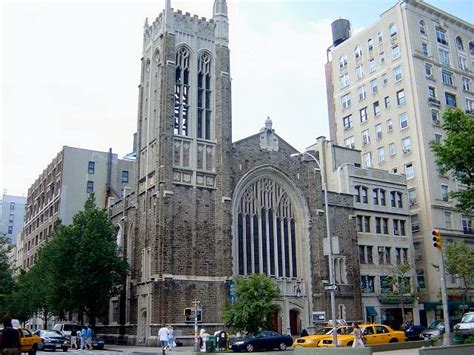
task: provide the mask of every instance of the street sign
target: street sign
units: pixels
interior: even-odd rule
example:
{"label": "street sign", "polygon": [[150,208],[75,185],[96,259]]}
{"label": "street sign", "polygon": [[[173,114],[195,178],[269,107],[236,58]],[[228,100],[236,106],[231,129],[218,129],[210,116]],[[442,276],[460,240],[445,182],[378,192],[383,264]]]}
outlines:
{"label": "street sign", "polygon": [[337,285],[333,284],[335,285],[328,285],[323,288],[327,291],[336,291],[337,289]]}

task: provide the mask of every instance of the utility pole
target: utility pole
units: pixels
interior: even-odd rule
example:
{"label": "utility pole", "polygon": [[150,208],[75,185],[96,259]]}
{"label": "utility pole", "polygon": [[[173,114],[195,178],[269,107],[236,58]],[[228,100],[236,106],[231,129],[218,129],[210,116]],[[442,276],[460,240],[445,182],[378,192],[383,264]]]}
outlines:
{"label": "utility pole", "polygon": [[192,302],[193,305],[194,315],[194,327],[195,347],[195,351],[198,352],[200,351],[199,346],[198,324],[198,319],[197,314],[198,306],[200,305],[200,301],[196,299]]}

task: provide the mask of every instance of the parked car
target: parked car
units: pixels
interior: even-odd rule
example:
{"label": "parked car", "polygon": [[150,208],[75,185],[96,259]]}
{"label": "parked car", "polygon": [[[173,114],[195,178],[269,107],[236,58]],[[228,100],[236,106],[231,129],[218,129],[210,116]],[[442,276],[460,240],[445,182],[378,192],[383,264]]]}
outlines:
{"label": "parked car", "polygon": [[82,329],[81,325],[75,322],[65,322],[63,323],[59,323],[54,325],[53,330],[55,330],[61,332],[64,336],[68,336],[70,337],[72,333],[76,334],[77,331]]}
{"label": "parked car", "polygon": [[235,351],[245,351],[252,352],[256,350],[269,350],[278,349],[284,351],[293,344],[293,338],[289,335],[283,335],[279,333],[272,331],[261,331],[257,335],[235,340],[230,343],[230,350]]}
{"label": "parked car", "polygon": [[34,333],[41,338],[41,342],[38,347],[38,350],[52,350],[54,351],[58,349],[62,349],[62,351],[66,352],[70,346],[68,341],[66,337],[59,331],[55,330],[39,330]]}
{"label": "parked car", "polygon": [[97,336],[93,336],[92,341],[92,348],[98,350],[103,350],[105,345],[105,344],[104,340]]}
{"label": "parked car", "polygon": [[420,333],[419,338],[425,340],[429,340],[433,338],[437,338],[441,336],[445,331],[445,327],[443,322],[439,320],[432,322],[427,328]]}
{"label": "parked car", "polygon": [[466,336],[474,335],[474,312],[468,312],[462,317],[461,321],[454,326],[454,331],[459,335],[468,337]]}
{"label": "parked car", "polygon": [[420,325],[411,325],[404,330],[407,340],[419,340],[420,338],[420,334],[425,328],[424,326]]}
{"label": "parked car", "polygon": [[[21,328],[17,328],[20,334],[20,342],[21,346],[20,349],[21,353],[27,353],[30,355],[35,355],[41,342],[41,338],[32,333],[27,329]],[[2,329],[0,329],[0,350],[3,349],[1,340],[2,338]]]}
{"label": "parked car", "polygon": [[[295,348],[299,346],[302,347],[317,347],[319,342],[328,335],[333,335],[333,330],[332,326],[325,326],[327,327],[320,328],[316,330],[315,334],[306,336],[299,338],[294,341],[293,346]],[[337,334],[349,334],[353,331],[353,327],[344,325],[345,326],[339,325],[337,328]]]}
{"label": "parked car", "polygon": [[[361,331],[366,340],[365,341],[368,346],[378,344],[394,343],[398,342],[402,342],[406,341],[406,336],[404,332],[400,331],[396,331],[389,327],[385,325],[381,324],[360,324]],[[353,333],[350,334],[338,335],[337,339],[338,343],[338,346],[344,347],[347,346],[352,346],[354,341],[354,337]],[[319,342],[318,347],[333,347],[333,341],[332,336],[327,336]]]}

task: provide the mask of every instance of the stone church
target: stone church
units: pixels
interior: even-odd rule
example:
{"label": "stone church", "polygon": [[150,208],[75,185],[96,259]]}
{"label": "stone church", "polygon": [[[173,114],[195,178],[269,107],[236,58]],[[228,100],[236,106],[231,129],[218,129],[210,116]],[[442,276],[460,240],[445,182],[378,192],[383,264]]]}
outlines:
{"label": "stone church", "polygon": [[[314,161],[290,157],[296,150],[275,133],[270,119],[262,120],[262,129],[249,137],[232,143],[231,71],[229,55],[228,17],[226,0],[215,0],[212,20],[173,10],[168,0],[165,9],[152,23],[145,22],[139,93],[136,148],[137,152],[137,178],[134,191],[110,208],[110,213],[118,229],[117,240],[130,263],[130,272],[119,296],[112,299],[108,320],[104,320],[102,333],[120,337],[125,343],[155,343],[159,327],[170,324],[183,336],[194,334],[193,323],[186,318],[185,309],[192,307],[194,299],[199,301],[200,327],[210,331],[222,328],[222,310],[233,298],[232,288],[234,276],[264,273],[275,279],[281,291],[280,311],[272,317],[273,328],[284,333],[299,334],[303,328],[311,328],[317,312],[325,312],[327,321],[330,317],[330,297],[324,286],[329,279],[328,258],[325,252],[326,229],[321,175]],[[355,222],[351,219],[353,200],[351,195],[329,193],[329,209],[337,285],[336,297],[338,318],[361,320],[361,303]]]}

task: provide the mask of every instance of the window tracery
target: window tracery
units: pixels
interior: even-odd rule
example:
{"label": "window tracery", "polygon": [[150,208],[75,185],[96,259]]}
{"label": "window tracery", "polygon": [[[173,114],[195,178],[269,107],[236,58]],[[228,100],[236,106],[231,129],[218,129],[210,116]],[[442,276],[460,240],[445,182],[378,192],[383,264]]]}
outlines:
{"label": "window tracery", "polygon": [[296,223],[294,209],[287,192],[275,181],[269,178],[261,178],[250,185],[246,188],[237,206],[237,253],[238,275],[245,275],[256,273],[263,273],[278,277],[294,277],[298,276],[296,253]]}
{"label": "window tracery", "polygon": [[174,134],[188,136],[189,116],[189,93],[190,89],[189,82],[190,58],[190,52],[185,46],[178,48],[176,55],[175,85],[175,93],[174,116],[175,120],[174,127]]}
{"label": "window tracery", "polygon": [[198,62],[197,93],[198,97],[197,118],[197,137],[209,140],[211,139],[211,119],[212,115],[211,106],[211,57],[209,53],[203,52],[199,57]]}

